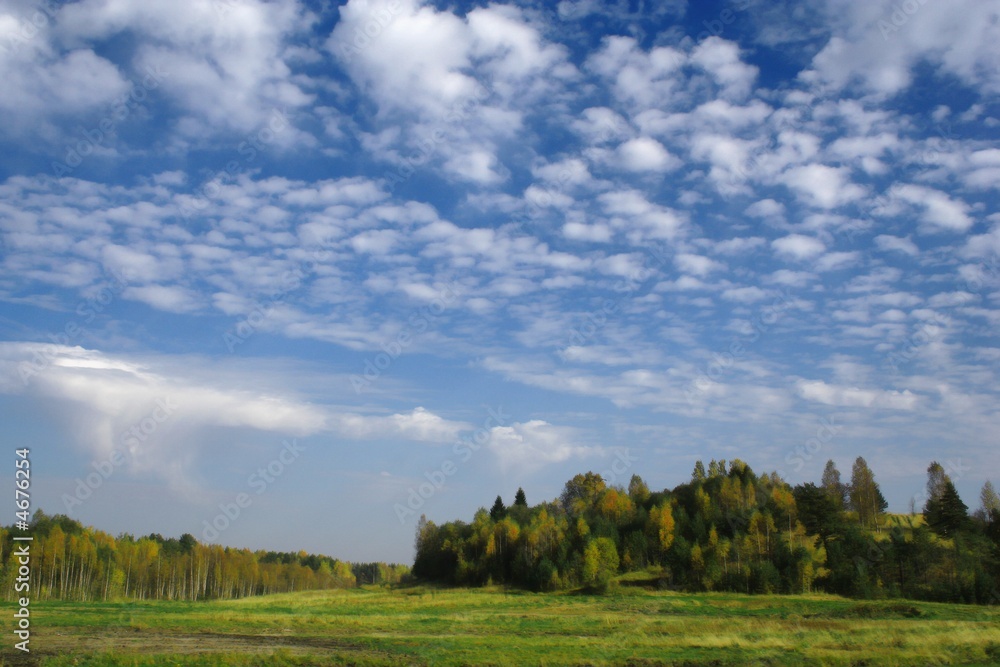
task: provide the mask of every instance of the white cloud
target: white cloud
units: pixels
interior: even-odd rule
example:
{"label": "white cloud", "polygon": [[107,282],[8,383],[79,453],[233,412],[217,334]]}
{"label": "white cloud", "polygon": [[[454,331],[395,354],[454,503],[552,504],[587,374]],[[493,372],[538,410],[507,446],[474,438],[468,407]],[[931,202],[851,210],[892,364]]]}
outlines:
{"label": "white cloud", "polygon": [[821,208],[828,209],[837,207],[861,198],[866,192],[865,188],[850,181],[850,174],[846,168],[829,166],[820,164],[811,164],[790,168],[779,179],[794,191],[805,203]]}
{"label": "white cloud", "polygon": [[721,263],[706,257],[687,253],[679,253],[674,259],[676,265],[683,272],[703,277],[714,271],[722,270],[726,267]]}
{"label": "white cloud", "polygon": [[887,251],[897,251],[914,257],[919,255],[919,249],[908,237],[904,238],[883,234],[875,238],[876,245],[882,250]]}
{"label": "white cloud", "polygon": [[154,308],[168,312],[177,313],[195,312],[199,307],[200,299],[198,295],[182,287],[157,285],[127,287],[123,293],[124,298],[135,300],[146,304]]}
{"label": "white cloud", "polygon": [[800,261],[810,259],[824,252],[825,246],[819,239],[798,234],[791,234],[784,237],[772,241],[771,245],[778,253]]}
{"label": "white cloud", "polygon": [[749,93],[758,73],[757,67],[743,63],[739,55],[739,48],[737,44],[712,36],[704,40],[692,51],[691,62],[707,71],[722,88],[722,94],[727,97],[737,99],[746,97]]}
{"label": "white cloud", "polygon": [[[140,38],[133,64],[140,77],[150,70],[162,72],[162,79],[157,86],[188,113],[188,120],[177,124],[180,131],[200,137],[220,129],[249,132],[260,128],[275,109],[285,110],[306,104],[311,98],[292,79],[290,66],[283,59],[284,44],[287,38],[306,27],[296,3],[286,0],[267,2],[252,0],[236,3],[220,3],[209,0],[195,0],[186,4],[182,12],[169,0],[149,0],[140,4],[122,0],[83,0],[64,6],[59,15],[58,34],[66,41],[106,39],[121,35],[132,35]],[[288,141],[294,133],[290,132],[285,137]]]}
{"label": "white cloud", "polygon": [[832,385],[822,381],[803,381],[798,382],[796,386],[799,395],[804,399],[828,405],[842,407],[883,408],[911,411],[918,407],[921,398],[907,390],[902,391],[890,390],[864,389],[840,385]]}
{"label": "white cloud", "polygon": [[600,454],[602,448],[578,444],[580,435],[570,427],[555,426],[542,420],[531,420],[523,423],[514,423],[509,426],[496,426],[491,429],[488,448],[498,459],[502,468],[506,470],[513,469],[524,471],[531,471],[552,463],[562,462],[570,459]]}
{"label": "white cloud", "polygon": [[928,187],[910,184],[901,184],[893,187],[889,193],[891,197],[912,205],[921,210],[921,220],[935,228],[959,232],[968,230],[975,222],[969,215],[970,206],[961,200],[953,199],[943,192]]}
{"label": "white cloud", "polygon": [[[197,449],[213,428],[251,429],[289,436],[304,436],[326,432],[350,439],[401,439],[417,442],[445,443],[453,441],[469,424],[446,420],[420,406],[407,413],[387,415],[358,414],[310,403],[284,390],[257,364],[245,367],[200,360],[192,366],[189,360],[164,357],[137,359],[113,356],[85,348],[25,343],[1,343],[0,348],[0,392],[64,401],[58,412],[73,416],[78,424],[86,425],[79,434],[82,444],[96,457],[107,458],[116,448],[125,453],[134,472],[151,472],[178,486],[185,486],[199,455]],[[128,434],[135,424],[142,426],[139,438]],[[340,380],[349,387],[346,376]]]}
{"label": "white cloud", "polygon": [[907,5],[889,0],[870,2],[839,2],[828,0],[819,4],[819,9],[830,17],[833,33],[825,47],[814,57],[811,68],[800,76],[817,88],[835,92],[857,83],[865,91],[883,98],[896,94],[911,84],[915,67],[923,61],[943,73],[954,75],[970,86],[976,86],[995,93],[1000,91],[1000,60],[995,47],[1000,37],[1000,25],[995,20],[995,7],[975,0],[956,0],[950,3],[918,2]]}
{"label": "white cloud", "polygon": [[646,171],[667,172],[677,169],[681,163],[679,159],[672,155],[657,141],[648,137],[641,137],[624,142],[618,149],[618,158],[621,164],[626,170],[639,172]]}

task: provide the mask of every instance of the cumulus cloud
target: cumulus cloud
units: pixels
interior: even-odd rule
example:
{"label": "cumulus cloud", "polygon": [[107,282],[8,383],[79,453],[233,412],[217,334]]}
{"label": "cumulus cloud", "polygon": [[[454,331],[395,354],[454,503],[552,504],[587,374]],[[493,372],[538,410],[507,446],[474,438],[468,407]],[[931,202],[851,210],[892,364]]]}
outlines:
{"label": "cumulus cloud", "polygon": [[921,212],[921,220],[925,222],[928,229],[960,232],[965,231],[973,225],[974,221],[969,215],[970,207],[964,202],[950,197],[944,192],[928,187],[910,184],[901,184],[893,187],[890,191],[890,196],[901,202],[911,205]]}
{"label": "cumulus cloud", "polygon": [[580,435],[571,427],[556,426],[542,420],[532,420],[522,423],[514,423],[508,426],[496,426],[491,429],[487,447],[497,458],[502,468],[531,471],[552,463],[559,463],[570,459],[600,454],[604,451],[599,447],[580,444]]}
{"label": "cumulus cloud", "polygon": [[800,261],[813,258],[822,253],[825,249],[823,242],[816,238],[797,234],[791,234],[775,240],[771,243],[772,247],[781,255]]}

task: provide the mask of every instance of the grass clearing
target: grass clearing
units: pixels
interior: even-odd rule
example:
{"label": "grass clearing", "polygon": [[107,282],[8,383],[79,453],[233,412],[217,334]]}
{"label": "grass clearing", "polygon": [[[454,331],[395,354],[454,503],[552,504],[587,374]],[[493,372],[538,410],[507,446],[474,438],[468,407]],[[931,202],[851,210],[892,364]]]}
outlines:
{"label": "grass clearing", "polygon": [[32,653],[28,657],[13,650],[12,618],[6,614],[2,625],[7,643],[0,651],[0,665],[95,666],[196,665],[234,667],[321,665],[395,666],[400,665],[596,665],[1000,665],[1000,610],[973,606],[902,601],[861,602],[832,596],[746,596],[728,593],[687,594],[624,586],[605,596],[568,593],[542,594],[496,589],[440,589],[428,587],[320,591],[201,603],[177,602],[115,603],[46,602],[32,604]]}

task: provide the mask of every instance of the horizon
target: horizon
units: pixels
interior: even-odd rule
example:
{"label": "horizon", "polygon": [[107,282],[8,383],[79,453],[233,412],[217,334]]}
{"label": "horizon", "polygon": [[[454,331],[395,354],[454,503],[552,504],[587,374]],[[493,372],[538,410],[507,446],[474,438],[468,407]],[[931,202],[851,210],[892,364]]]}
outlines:
{"label": "horizon", "polygon": [[988,4],[963,0],[957,5],[817,0],[804,10],[790,1],[545,4],[353,0],[337,6],[297,0],[191,0],[183,12],[167,0],[48,3],[8,0],[0,10],[0,69],[7,84],[0,129],[0,406],[7,448],[31,448],[33,503],[110,533],[203,536],[226,506],[241,510],[216,537],[226,547],[319,553],[347,561],[411,563],[417,518],[451,522],[524,488],[529,506],[558,496],[566,480],[588,469],[621,486],[636,472],[653,488],[671,489],[687,481],[696,461],[743,459],[758,473],[777,471],[790,485],[818,481],[829,458],[847,479],[855,457],[866,458],[894,514],[921,508],[928,463],[939,460],[971,510],[985,481],[1000,482],[999,348],[993,331],[1000,320],[1000,103],[999,20]]}

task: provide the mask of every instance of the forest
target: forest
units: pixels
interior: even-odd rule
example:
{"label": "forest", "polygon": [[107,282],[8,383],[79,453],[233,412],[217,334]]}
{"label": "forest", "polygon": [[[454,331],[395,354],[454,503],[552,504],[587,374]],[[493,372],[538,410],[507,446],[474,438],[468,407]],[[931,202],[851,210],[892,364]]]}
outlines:
{"label": "forest", "polygon": [[828,461],[820,482],[789,486],[777,473],[756,475],[743,460],[696,462],[690,481],[671,490],[651,491],[639,475],[633,475],[627,488],[607,485],[600,475],[589,472],[568,480],[559,499],[530,507],[521,488],[509,508],[498,495],[490,510],[478,509],[471,523],[452,521],[439,526],[422,517],[417,528],[413,575],[426,580],[466,586],[505,585],[541,591],[578,588],[600,591],[614,586],[618,574],[648,569],[661,587],[677,590],[758,593],[802,593],[821,591],[859,598],[902,597],[932,601],[994,604],[1000,601],[1000,499],[990,481],[981,489],[981,507],[971,514],[944,468],[937,461],[929,465],[925,505],[907,515],[886,515],[887,504],[867,462],[859,456],[853,465],[849,482],[844,482],[833,461]]}
{"label": "forest", "polygon": [[[355,587],[359,584],[396,584],[409,574],[409,566],[380,563],[351,563],[313,554],[249,550],[202,544],[189,534],[167,539],[156,533],[138,539],[126,533],[116,537],[82,524],[64,515],[49,516],[37,509],[26,532],[32,536],[30,586],[32,600],[55,599],[89,601],[127,600],[184,600],[229,599],[258,595],[320,589]],[[7,599],[14,597],[17,564],[13,558],[13,536],[26,533],[13,527],[0,528],[0,562],[3,566],[0,574]]]}

